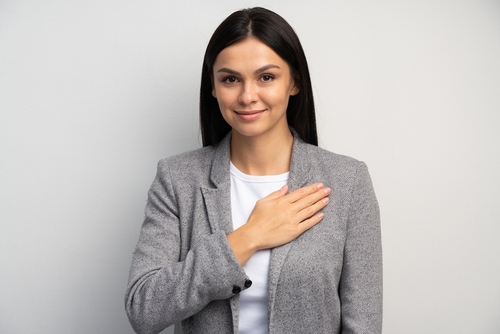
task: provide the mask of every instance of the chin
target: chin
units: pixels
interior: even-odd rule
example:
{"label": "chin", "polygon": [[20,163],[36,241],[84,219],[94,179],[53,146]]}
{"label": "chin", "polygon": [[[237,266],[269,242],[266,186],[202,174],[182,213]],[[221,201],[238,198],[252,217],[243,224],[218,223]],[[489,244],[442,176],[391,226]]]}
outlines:
{"label": "chin", "polygon": [[[254,138],[271,134],[274,132],[276,133],[278,129],[274,128],[265,128],[258,126],[247,126],[243,127],[232,127],[233,133],[237,133],[244,137],[252,137]],[[280,133],[279,130],[278,133]]]}
{"label": "chin", "polygon": [[282,134],[284,129],[289,130],[288,123],[281,120],[277,122],[269,122],[265,119],[261,119],[253,122],[244,123],[240,122],[233,122],[229,123],[232,129],[233,133],[236,133],[244,137],[258,137],[263,135],[266,136],[274,133],[277,134]]}
{"label": "chin", "polygon": [[236,128],[232,128],[233,132],[245,137],[255,137],[260,135],[264,133],[266,131],[262,131],[257,129],[251,129],[245,128],[247,129]]}

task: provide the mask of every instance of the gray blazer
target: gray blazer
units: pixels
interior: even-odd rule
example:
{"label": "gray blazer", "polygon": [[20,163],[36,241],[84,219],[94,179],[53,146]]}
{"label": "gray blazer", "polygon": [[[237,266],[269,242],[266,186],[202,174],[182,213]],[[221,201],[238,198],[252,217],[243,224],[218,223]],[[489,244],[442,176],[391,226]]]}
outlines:
{"label": "gray blazer", "polygon": [[[157,333],[176,322],[176,333],[238,333],[239,290],[247,289],[249,278],[239,264],[225,238],[233,229],[231,218],[229,156],[230,134],[220,143],[159,161],[157,175],[149,191],[144,222],[133,258],[125,300],[127,314],[136,333]],[[292,241],[272,250],[268,281],[269,334],[312,333],[381,333],[382,321],[382,261],[379,210],[366,165],[351,158],[335,154],[303,142],[295,135],[288,183],[290,191],[315,182],[322,182],[331,189],[330,202],[323,211],[325,215],[321,222]]]}

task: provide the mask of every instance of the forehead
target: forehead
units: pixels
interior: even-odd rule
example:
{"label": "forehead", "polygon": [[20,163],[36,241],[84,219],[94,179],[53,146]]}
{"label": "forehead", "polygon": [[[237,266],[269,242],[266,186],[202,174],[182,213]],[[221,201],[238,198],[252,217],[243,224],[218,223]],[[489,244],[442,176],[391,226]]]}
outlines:
{"label": "forehead", "polygon": [[274,64],[280,66],[281,69],[288,68],[288,64],[276,52],[263,42],[255,38],[251,37],[227,47],[220,52],[217,56],[214,63],[213,70],[216,71],[216,69],[221,67],[258,68],[270,64]]}

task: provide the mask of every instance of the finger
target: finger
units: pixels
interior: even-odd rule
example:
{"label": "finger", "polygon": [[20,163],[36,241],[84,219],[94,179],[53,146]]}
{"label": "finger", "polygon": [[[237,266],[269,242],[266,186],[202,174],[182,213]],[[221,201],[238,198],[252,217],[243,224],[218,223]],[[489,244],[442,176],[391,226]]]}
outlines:
{"label": "finger", "polygon": [[331,188],[323,188],[307,196],[300,199],[294,203],[293,204],[297,212],[307,207],[312,205],[317,202],[323,198],[327,197],[331,192]]}
{"label": "finger", "polygon": [[311,185],[310,185],[296,190],[287,195],[287,200],[291,203],[293,203],[311,194],[316,192],[320,189],[324,188],[324,185],[321,183],[316,183]]}
{"label": "finger", "polygon": [[268,199],[275,199],[284,196],[288,191],[288,185],[284,185],[282,188],[272,193],[265,197],[263,198]]}
{"label": "finger", "polygon": [[306,207],[298,212],[296,215],[297,222],[301,223],[306,220],[312,217],[319,211],[325,207],[329,202],[329,197],[325,197],[311,205]]}
{"label": "finger", "polygon": [[324,217],[324,213],[319,213],[303,221],[298,225],[298,229],[300,233],[301,234],[312,227],[319,223]]}

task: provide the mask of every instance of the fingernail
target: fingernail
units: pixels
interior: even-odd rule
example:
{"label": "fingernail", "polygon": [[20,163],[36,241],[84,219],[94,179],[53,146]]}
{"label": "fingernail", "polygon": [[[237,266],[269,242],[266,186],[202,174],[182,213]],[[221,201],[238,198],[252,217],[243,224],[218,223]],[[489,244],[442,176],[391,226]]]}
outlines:
{"label": "fingernail", "polygon": [[319,213],[317,214],[320,219],[322,219],[324,217],[324,213],[320,212],[322,213]]}
{"label": "fingernail", "polygon": [[325,197],[327,198],[323,198],[322,200],[324,204],[328,204],[329,202],[329,198]]}
{"label": "fingernail", "polygon": [[324,190],[325,194],[330,194],[331,190],[331,188],[325,188]]}
{"label": "fingernail", "polygon": [[322,183],[318,183],[317,185],[318,189],[320,189],[324,187],[324,184]]}

